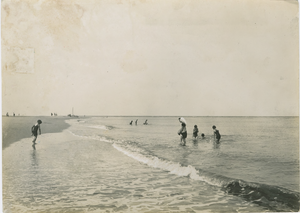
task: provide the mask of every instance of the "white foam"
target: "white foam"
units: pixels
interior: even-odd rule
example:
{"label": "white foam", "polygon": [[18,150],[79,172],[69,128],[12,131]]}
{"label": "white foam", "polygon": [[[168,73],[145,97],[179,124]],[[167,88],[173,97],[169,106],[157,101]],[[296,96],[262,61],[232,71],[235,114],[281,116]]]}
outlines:
{"label": "white foam", "polygon": [[107,137],[93,136],[84,136],[78,135],[69,130],[68,131],[75,136],[87,139],[97,140],[109,143],[113,143],[113,141],[106,138]]}
{"label": "white foam", "polygon": [[[122,147],[115,143],[113,145],[114,149],[115,148],[128,156],[133,158],[152,167],[161,169],[167,171],[168,171],[172,174],[175,174],[179,176],[189,176],[194,179],[199,180],[201,180],[201,176],[197,175],[198,171],[193,167],[189,165],[190,166],[184,167],[186,166],[182,166],[178,163],[173,162],[160,159],[158,157],[152,156],[146,156],[137,152],[126,149]],[[133,148],[137,151],[138,148]]]}
{"label": "white foam", "polygon": [[105,130],[109,130],[106,126],[102,125],[99,125],[95,126],[87,126],[90,128],[100,129]]}
{"label": "white foam", "polygon": [[208,177],[204,175],[199,174],[199,171],[194,168],[194,167],[190,165],[186,166],[183,166],[179,163],[174,162],[166,160],[163,160],[155,156],[148,155],[144,150],[132,145],[127,144],[126,147],[123,147],[121,141],[116,141],[108,139],[105,137],[101,137],[96,135],[94,136],[84,136],[78,135],[73,132],[69,130],[68,131],[72,134],[78,137],[88,139],[97,140],[109,143],[112,143],[114,148],[128,156],[136,160],[154,168],[163,169],[161,170],[167,171],[171,174],[174,174],[180,176],[188,176],[194,180],[204,181],[212,185],[221,186],[222,184],[220,181],[213,177]]}
{"label": "white foam", "polygon": [[194,180],[203,181],[211,185],[220,186],[222,186],[222,181],[219,180],[214,177],[208,177],[205,175],[201,175],[198,170],[196,170],[193,166],[189,165],[187,166],[183,166],[179,163],[176,163],[171,161],[163,160],[155,156],[144,155],[140,153],[144,151],[140,148],[127,146],[126,148],[122,147],[120,144],[114,143],[113,142],[113,147],[117,149],[119,151],[134,159],[147,165],[152,167],[161,169],[165,171],[167,171],[171,174],[174,174],[180,176],[188,176],[192,179]]}

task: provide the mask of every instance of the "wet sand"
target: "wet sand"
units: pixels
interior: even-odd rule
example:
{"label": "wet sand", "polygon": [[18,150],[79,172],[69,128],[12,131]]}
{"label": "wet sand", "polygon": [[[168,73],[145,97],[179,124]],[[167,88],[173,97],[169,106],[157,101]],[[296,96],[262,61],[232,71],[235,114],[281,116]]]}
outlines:
{"label": "wet sand", "polygon": [[[31,147],[31,138],[24,138],[11,144],[3,150],[3,204],[4,212],[11,213],[27,212],[38,213],[67,212],[65,213],[84,212],[144,212],[155,207],[160,190],[153,189],[153,185],[160,185],[162,180],[176,182],[177,179],[181,184],[182,179],[160,170],[154,170],[121,153],[112,147],[111,143],[104,142],[84,137],[79,137],[72,134],[68,128],[60,132],[47,134],[46,132],[40,136],[37,141],[36,150]],[[63,124],[62,120],[52,119],[43,119],[52,124],[54,130],[58,128],[57,125]],[[159,174],[157,179],[152,177],[154,172]],[[150,200],[152,202],[146,207],[143,205]],[[173,198],[168,197],[171,203]],[[149,193],[150,188],[153,192]],[[172,192],[165,192],[169,194]]]}
{"label": "wet sand", "polygon": [[[235,196],[227,196],[217,187],[212,186],[202,181],[194,181],[188,178],[145,165],[115,149],[111,142],[107,142],[91,137],[91,134],[77,136],[71,130],[82,131],[80,123],[78,127],[71,124],[70,128],[62,130],[64,123],[64,118],[48,118],[42,118],[44,126],[42,135],[38,137],[35,151],[31,146],[31,138],[23,138],[18,141],[12,142],[2,151],[3,167],[3,208],[6,213],[28,212],[33,213],[53,213],[63,212],[67,213],[84,212],[169,212],[207,212],[215,210],[219,212],[236,212],[236,202],[239,206],[237,210],[246,208],[250,205]],[[31,119],[35,122],[38,118],[29,117],[17,120],[9,119],[10,124],[17,124],[21,130],[18,136],[26,136],[32,124]],[[262,212],[260,206],[255,206],[250,209],[255,212]],[[30,124],[25,129],[21,126],[26,124]],[[9,141],[13,141],[12,135]],[[53,133],[50,131],[59,131]]]}
{"label": "wet sand", "polygon": [[69,127],[69,125],[64,121],[71,118],[67,117],[63,117],[33,116],[27,116],[5,117],[6,116],[2,117],[2,150],[6,148],[11,145],[11,144],[24,138],[31,138],[31,127],[36,123],[38,119],[42,120],[43,123],[41,125],[42,134],[49,133],[53,133],[60,132]]}

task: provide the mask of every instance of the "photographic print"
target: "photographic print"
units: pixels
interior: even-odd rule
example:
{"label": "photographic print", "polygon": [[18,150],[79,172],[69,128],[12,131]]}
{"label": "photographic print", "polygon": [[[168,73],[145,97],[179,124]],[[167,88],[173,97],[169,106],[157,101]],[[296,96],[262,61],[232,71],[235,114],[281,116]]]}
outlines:
{"label": "photographic print", "polygon": [[124,212],[132,213],[199,212],[298,212],[300,196],[299,183],[299,2],[292,0],[135,0],[1,0],[2,137],[2,211],[6,213],[39,213]]}

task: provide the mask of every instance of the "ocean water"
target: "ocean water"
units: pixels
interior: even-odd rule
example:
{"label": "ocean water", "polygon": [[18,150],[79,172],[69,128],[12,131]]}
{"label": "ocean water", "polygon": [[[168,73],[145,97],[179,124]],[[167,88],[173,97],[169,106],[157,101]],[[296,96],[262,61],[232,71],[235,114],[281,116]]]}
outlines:
{"label": "ocean water", "polygon": [[[188,134],[186,146],[181,146],[177,132],[180,127],[177,117],[83,117],[66,121],[71,125],[66,131],[77,139],[60,142],[55,142],[55,134],[49,134],[47,138],[53,138],[53,143],[37,149],[22,152],[11,158],[9,150],[17,147],[9,147],[7,152],[3,152],[5,159],[11,159],[5,162],[3,170],[4,176],[3,200],[7,210],[13,212],[277,212],[299,211],[299,117],[186,117]],[[193,125],[198,125],[199,133],[205,133],[205,139],[192,140]],[[220,143],[215,143],[213,139],[212,125],[216,125],[222,136]],[[147,118],[149,125],[142,125]],[[133,126],[128,124],[133,119]],[[134,124],[137,118],[138,124]],[[14,146],[21,146],[21,143]]]}

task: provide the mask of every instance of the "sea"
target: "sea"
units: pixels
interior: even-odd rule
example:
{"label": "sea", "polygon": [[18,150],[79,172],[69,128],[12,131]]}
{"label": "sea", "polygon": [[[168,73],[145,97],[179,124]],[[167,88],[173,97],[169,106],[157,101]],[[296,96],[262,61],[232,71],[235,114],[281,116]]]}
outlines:
{"label": "sea", "polygon": [[[4,168],[6,179],[13,178],[4,188],[4,204],[9,205],[7,212],[150,212],[276,212],[298,212],[300,196],[299,183],[299,117],[185,117],[188,134],[185,147],[181,145],[180,137],[177,133],[181,126],[177,117],[150,117],[129,117],[95,116],[74,118],[65,121],[71,126],[66,131],[77,139],[52,144],[43,149],[31,150],[15,159],[24,159],[20,162],[12,159]],[[214,141],[212,125],[217,127],[221,135],[220,143]],[[194,125],[198,125],[199,133],[198,140],[192,137]],[[145,120],[149,121],[147,125],[143,124]],[[202,132],[205,136],[201,137]]]}

